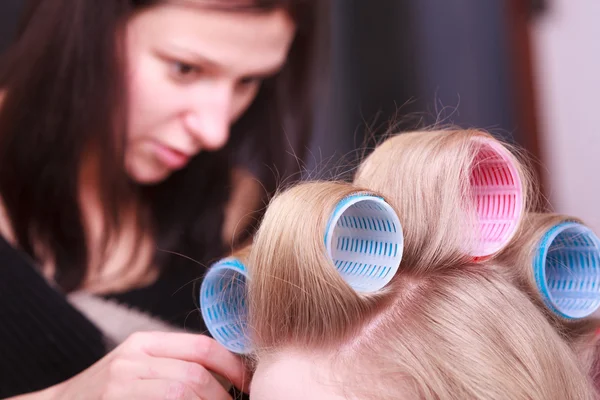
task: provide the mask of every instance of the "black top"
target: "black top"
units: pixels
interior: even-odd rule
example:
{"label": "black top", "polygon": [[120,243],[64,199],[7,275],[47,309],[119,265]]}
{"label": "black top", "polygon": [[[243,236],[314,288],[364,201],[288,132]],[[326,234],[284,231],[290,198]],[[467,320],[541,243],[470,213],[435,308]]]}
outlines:
{"label": "black top", "polygon": [[[17,250],[0,237],[0,399],[45,388],[61,382],[84,370],[106,354],[105,340],[101,331],[69,303],[64,294],[52,287],[38,271],[30,258]],[[107,297],[144,311],[174,325],[184,327],[189,331],[205,332],[195,298],[197,287],[194,283],[203,273],[202,269],[185,265],[174,269],[167,269],[156,282],[149,287]]]}

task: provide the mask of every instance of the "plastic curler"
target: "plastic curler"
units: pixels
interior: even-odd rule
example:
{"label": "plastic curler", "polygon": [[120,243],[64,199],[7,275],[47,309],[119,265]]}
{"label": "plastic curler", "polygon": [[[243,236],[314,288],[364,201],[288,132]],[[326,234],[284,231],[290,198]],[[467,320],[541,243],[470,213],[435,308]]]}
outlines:
{"label": "plastic curler", "polygon": [[[357,292],[371,292],[383,288],[393,277],[398,269],[403,254],[403,234],[400,222],[394,209],[380,197],[369,194],[358,193],[345,198],[338,203],[328,221],[324,239],[327,254],[345,281]],[[200,308],[206,326],[213,337],[230,351],[240,354],[247,354],[252,351],[247,332],[247,321],[248,311],[246,302],[248,270],[244,263],[245,257],[228,257],[214,264],[207,273],[200,288]]]}
{"label": "plastic curler", "polygon": [[393,277],[397,271],[402,257],[403,249],[403,232],[398,216],[394,210],[383,198],[368,194],[356,194],[347,197],[339,202],[328,222],[325,237],[325,245],[328,255],[343,278],[356,292],[372,292],[383,288]]}
{"label": "plastic curler", "polygon": [[519,171],[511,154],[505,147],[491,139],[476,137],[474,141],[478,142],[477,150],[470,175],[470,184],[477,217],[478,227],[476,232],[479,236],[476,247],[471,255],[477,258],[485,258],[491,256],[504,248],[516,234],[524,214],[523,186]]}
{"label": "plastic curler", "polygon": [[545,305],[556,314],[567,319],[578,319],[587,317],[596,311],[600,305],[600,240],[591,229],[577,222],[563,222],[553,227],[543,236],[533,259],[534,276],[538,288]]}
{"label": "plastic curler", "polygon": [[247,315],[246,292],[247,269],[240,259],[235,257],[229,257],[214,264],[207,273],[202,283],[200,291],[200,306],[203,319],[212,337],[230,351],[239,354],[248,354],[251,349],[246,331],[247,327]]}

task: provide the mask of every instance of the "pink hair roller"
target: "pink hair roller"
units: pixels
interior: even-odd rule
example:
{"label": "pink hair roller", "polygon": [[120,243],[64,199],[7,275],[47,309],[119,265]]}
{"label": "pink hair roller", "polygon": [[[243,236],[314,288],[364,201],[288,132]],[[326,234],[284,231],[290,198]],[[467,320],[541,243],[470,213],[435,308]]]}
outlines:
{"label": "pink hair roller", "polygon": [[519,171],[509,150],[499,143],[489,139],[476,138],[475,140],[480,144],[474,158],[473,165],[470,176],[470,184],[477,217],[477,229],[479,240],[475,241],[477,245],[472,251],[472,255],[476,258],[487,258],[502,250],[511,240],[515,235],[524,215],[523,185]]}

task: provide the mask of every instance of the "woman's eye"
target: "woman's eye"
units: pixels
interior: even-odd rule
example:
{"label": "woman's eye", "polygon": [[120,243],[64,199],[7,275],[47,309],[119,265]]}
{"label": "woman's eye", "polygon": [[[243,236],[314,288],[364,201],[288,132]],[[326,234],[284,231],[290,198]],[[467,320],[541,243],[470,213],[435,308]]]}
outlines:
{"label": "woman's eye", "polygon": [[241,87],[245,87],[257,85],[260,85],[263,79],[258,77],[247,77],[243,78],[238,81],[238,85]]}
{"label": "woman's eye", "polygon": [[173,62],[171,67],[172,73],[176,79],[183,80],[189,80],[195,78],[200,72],[200,68],[196,66],[182,62]]}

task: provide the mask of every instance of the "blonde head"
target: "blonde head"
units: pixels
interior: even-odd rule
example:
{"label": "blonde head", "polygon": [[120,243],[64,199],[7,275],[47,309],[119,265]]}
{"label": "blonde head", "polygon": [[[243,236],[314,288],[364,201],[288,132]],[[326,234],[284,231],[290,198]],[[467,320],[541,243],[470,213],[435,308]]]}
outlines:
{"label": "blonde head", "polygon": [[[599,398],[589,376],[596,353],[592,342],[578,339],[589,336],[589,325],[567,325],[552,315],[536,292],[530,268],[537,222],[529,220],[522,224],[533,188],[527,170],[507,147],[483,132],[470,130],[405,133],[384,141],[360,166],[353,184],[336,182],[312,182],[300,184],[276,195],[267,209],[248,255],[244,256],[247,272],[247,334],[252,346],[251,361],[257,363],[256,377],[265,377],[264,368],[281,371],[280,360],[288,360],[287,378],[296,379],[300,370],[322,375],[325,397],[354,399],[487,400],[590,400]],[[398,213],[404,235],[404,250],[399,270],[383,289],[365,294],[352,288],[327,246],[331,217],[340,204],[358,192],[382,198]],[[285,395],[272,389],[277,384],[286,391],[285,373],[280,381],[257,379],[257,400],[279,398]]]}
{"label": "blonde head", "polygon": [[[320,182],[299,185],[277,196],[270,205],[254,241],[249,259],[249,318],[257,363],[266,362],[293,352],[324,360],[338,383],[336,389],[342,397],[361,399],[478,399],[591,400],[596,396],[575,355],[529,298],[505,277],[497,264],[447,263],[458,255],[464,231],[457,231],[456,247],[440,246],[425,266],[416,253],[402,261],[402,266],[388,287],[375,294],[358,294],[340,277],[326,253],[323,239],[328,218],[339,200],[360,189],[345,184]],[[427,242],[434,233],[429,226],[415,224],[405,247],[426,249],[426,243],[414,243],[416,239]],[[399,208],[405,210],[418,208],[404,202],[418,201],[397,199]],[[449,211],[449,223],[457,223],[462,214]],[[410,231],[405,227],[406,238]]]}

